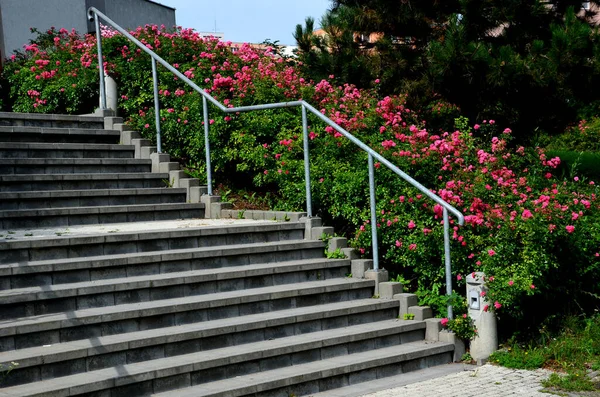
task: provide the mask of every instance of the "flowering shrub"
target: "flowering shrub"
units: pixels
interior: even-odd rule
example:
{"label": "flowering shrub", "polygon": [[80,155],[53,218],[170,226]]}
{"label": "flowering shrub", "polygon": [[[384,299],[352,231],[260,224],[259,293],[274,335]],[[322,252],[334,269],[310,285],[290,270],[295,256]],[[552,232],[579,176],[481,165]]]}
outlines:
{"label": "flowering shrub", "polygon": [[15,112],[66,113],[74,113],[93,110],[94,104],[97,104],[98,79],[97,62],[93,68],[91,52],[95,49],[95,41],[92,36],[81,37],[74,31],[52,28],[45,33],[41,33],[35,41],[25,46],[23,51],[12,56],[4,66],[3,78],[10,88],[10,105]]}
{"label": "flowering shrub", "polygon": [[451,320],[447,318],[442,318],[441,323],[442,327],[447,329],[455,333],[458,337],[464,341],[469,341],[473,339],[477,333],[477,330],[475,326],[472,318],[466,314],[463,314]]}
{"label": "flowering shrub", "polygon": [[[247,45],[232,53],[227,43],[204,39],[191,30],[179,29],[172,33],[151,25],[132,32],[136,37],[227,106],[231,107],[303,98],[465,214],[466,224],[461,228],[451,219],[453,272],[460,292],[463,287],[463,275],[476,271],[484,271],[492,310],[505,317],[526,319],[564,309],[572,303],[584,308],[596,304],[600,291],[600,216],[595,183],[582,177],[564,181],[555,175],[560,158],[548,158],[542,149],[511,145],[511,129],[486,119],[472,126],[467,120],[458,117],[455,128],[428,130],[419,113],[407,108],[405,96],[378,97],[376,91],[360,90],[351,85],[335,86],[328,79],[315,83],[300,76],[292,62],[276,55],[275,49],[257,50]],[[299,108],[226,115],[211,107],[209,118],[215,179],[243,186],[252,184],[277,193],[276,209],[297,210],[304,208],[303,141]],[[421,300],[442,312],[446,303],[443,255],[442,209],[377,162],[377,228],[385,267],[415,282],[410,284]],[[13,109],[23,111],[86,111],[87,91],[80,86],[95,87],[97,70],[93,37],[51,30],[48,34],[55,48],[29,48],[6,66],[5,73],[12,86]],[[365,256],[371,251],[367,155],[330,127],[309,116],[313,205],[320,215],[354,237],[353,244]],[[201,97],[163,68],[159,67],[163,149],[186,162],[192,173],[204,179],[204,146]],[[150,58],[121,36],[105,33],[104,48],[107,72],[117,79],[120,90],[120,109],[130,124],[151,140],[155,136]],[[440,105],[439,112],[456,112],[453,106]],[[65,87],[71,78],[78,87]]]}

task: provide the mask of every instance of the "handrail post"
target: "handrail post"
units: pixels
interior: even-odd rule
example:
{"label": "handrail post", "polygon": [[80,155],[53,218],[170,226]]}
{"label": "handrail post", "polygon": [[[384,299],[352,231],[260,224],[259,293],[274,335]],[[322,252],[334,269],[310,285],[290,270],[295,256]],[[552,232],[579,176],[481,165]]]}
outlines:
{"label": "handrail post", "polygon": [[373,270],[378,272],[379,268],[378,241],[377,234],[377,222],[376,203],[376,199],[374,167],[373,157],[370,153],[368,156],[369,170],[369,180],[370,198],[371,220],[372,247],[373,257]]}
{"label": "handrail post", "polygon": [[[452,275],[451,268],[450,245],[450,239],[449,232],[450,228],[448,210],[445,208],[443,208],[444,235],[444,254],[445,262],[446,284],[446,291],[449,298],[452,296]],[[450,300],[447,307],[448,315],[448,319],[453,319],[453,310]]]}
{"label": "handrail post", "polygon": [[94,12],[94,18],[97,40],[98,63],[99,67],[100,85],[100,102],[101,110],[107,109],[107,104],[105,86],[104,69],[104,65],[102,51],[102,40],[98,17]]}
{"label": "handrail post", "polygon": [[206,163],[207,185],[207,193],[209,196],[213,194],[212,189],[212,175],[211,162],[210,147],[209,134],[210,130],[209,127],[210,121],[208,118],[208,106],[206,97],[202,95],[203,101],[203,114],[204,124],[205,146]]}
{"label": "handrail post", "polygon": [[307,118],[307,114],[306,107],[302,104],[302,119],[303,129],[304,151],[304,158],[305,178],[306,200],[306,206],[308,218],[313,216],[312,209],[311,185],[310,172],[309,144],[309,140]]}
{"label": "handrail post", "polygon": [[158,78],[157,67],[155,59],[151,57],[153,79],[154,93],[155,116],[155,120],[157,136],[157,152],[162,154],[161,145],[161,138],[160,115],[159,93],[158,86]]}

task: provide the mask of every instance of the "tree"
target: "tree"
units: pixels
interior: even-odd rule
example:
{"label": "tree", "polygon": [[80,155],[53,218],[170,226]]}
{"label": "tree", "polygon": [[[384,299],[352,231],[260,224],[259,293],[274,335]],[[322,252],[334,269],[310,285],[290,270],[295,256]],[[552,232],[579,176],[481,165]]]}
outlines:
{"label": "tree", "polygon": [[[518,134],[529,135],[538,127],[548,131],[560,131],[579,117],[587,117],[600,113],[600,95],[597,91],[600,75],[598,30],[589,23],[594,11],[584,11],[580,0],[447,0],[332,0],[332,9],[323,17],[322,24],[330,32],[331,42],[325,43],[327,56],[310,58],[309,54],[317,50],[318,46],[300,48],[308,75],[313,69],[324,75],[329,71],[360,87],[368,87],[374,78],[380,78],[383,93],[408,93],[410,106],[425,109],[434,98],[441,98],[457,105],[471,120],[492,118],[511,125]],[[375,43],[360,42],[357,37],[376,32],[380,38]]]}

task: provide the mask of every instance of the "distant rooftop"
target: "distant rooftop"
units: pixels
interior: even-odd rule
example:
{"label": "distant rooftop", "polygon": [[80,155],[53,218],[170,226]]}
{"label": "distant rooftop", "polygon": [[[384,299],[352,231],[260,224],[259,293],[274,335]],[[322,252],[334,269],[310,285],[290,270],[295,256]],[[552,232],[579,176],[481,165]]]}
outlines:
{"label": "distant rooftop", "polygon": [[157,5],[173,10],[176,10],[176,8],[165,5],[157,1],[151,0],[145,0],[145,1],[156,4]]}

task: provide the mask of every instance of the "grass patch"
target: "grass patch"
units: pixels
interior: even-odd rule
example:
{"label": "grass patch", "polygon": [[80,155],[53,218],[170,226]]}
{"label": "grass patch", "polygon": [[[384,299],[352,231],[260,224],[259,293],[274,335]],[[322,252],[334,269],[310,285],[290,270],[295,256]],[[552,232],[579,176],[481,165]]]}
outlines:
{"label": "grass patch", "polygon": [[491,361],[505,367],[515,369],[522,369],[531,370],[543,367],[547,359],[547,355],[544,350],[536,347],[532,348],[522,348],[517,345],[516,346],[507,348],[507,349],[493,353],[489,360]]}
{"label": "grass patch", "polygon": [[540,333],[540,338],[536,343],[524,344],[513,343],[490,356],[490,361],[509,368],[530,370],[540,368],[546,368],[559,372],[554,374],[547,380],[543,382],[544,387],[567,391],[585,391],[596,390],[600,385],[593,382],[586,374],[590,371],[596,371],[600,369],[600,315],[596,315],[588,319],[583,320],[575,318],[570,318],[564,321],[562,331],[554,336],[544,329]]}
{"label": "grass patch", "polygon": [[587,377],[585,372],[580,372],[576,373],[569,373],[565,375],[560,375],[554,372],[546,381],[542,381],[542,385],[547,388],[552,388],[567,391],[592,391],[596,390],[594,383]]}

